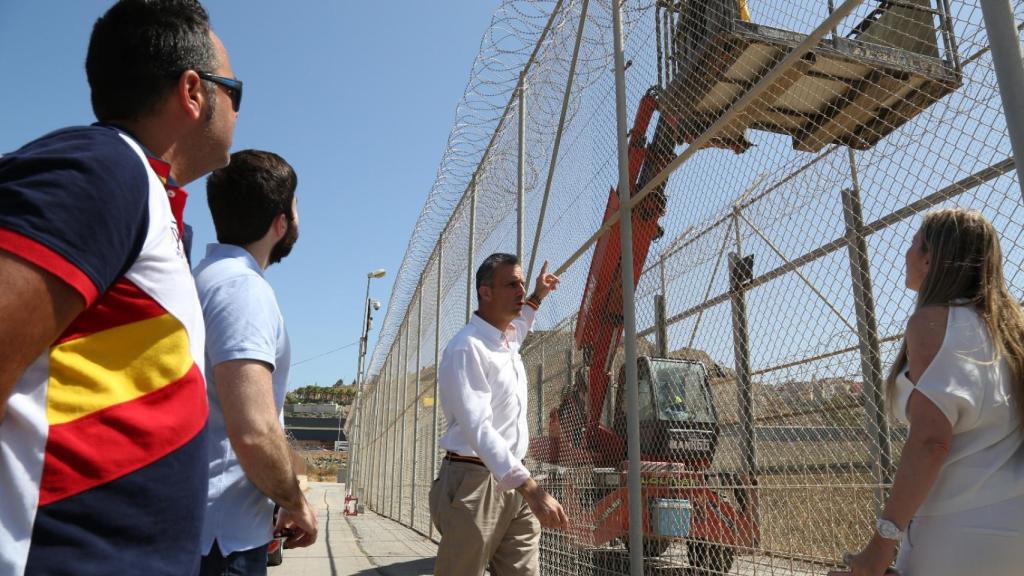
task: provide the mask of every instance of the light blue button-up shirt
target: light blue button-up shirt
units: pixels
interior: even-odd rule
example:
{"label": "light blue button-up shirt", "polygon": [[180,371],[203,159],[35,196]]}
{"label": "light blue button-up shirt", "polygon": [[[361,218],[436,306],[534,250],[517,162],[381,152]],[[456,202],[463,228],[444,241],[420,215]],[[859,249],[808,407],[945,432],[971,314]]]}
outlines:
{"label": "light blue button-up shirt", "polygon": [[248,251],[235,245],[212,244],[207,247],[207,256],[193,271],[206,325],[206,377],[209,406],[208,436],[209,450],[209,489],[201,544],[204,555],[209,553],[215,539],[224,555],[261,546],[272,539],[273,503],[247,479],[227,436],[222,409],[215,388],[214,367],[226,361],[244,359],[264,362],[271,366],[274,399],[281,422],[290,360],[290,347],[283,317],[279,309],[274,292],[256,261]]}

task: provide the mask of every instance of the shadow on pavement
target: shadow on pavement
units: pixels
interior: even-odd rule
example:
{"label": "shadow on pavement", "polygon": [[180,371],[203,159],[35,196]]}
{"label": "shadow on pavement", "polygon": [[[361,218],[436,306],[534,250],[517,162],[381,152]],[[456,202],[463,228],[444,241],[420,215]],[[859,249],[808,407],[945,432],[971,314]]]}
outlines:
{"label": "shadow on pavement", "polygon": [[418,559],[395,563],[358,572],[355,576],[429,576],[433,575],[433,571],[435,558],[420,558]]}

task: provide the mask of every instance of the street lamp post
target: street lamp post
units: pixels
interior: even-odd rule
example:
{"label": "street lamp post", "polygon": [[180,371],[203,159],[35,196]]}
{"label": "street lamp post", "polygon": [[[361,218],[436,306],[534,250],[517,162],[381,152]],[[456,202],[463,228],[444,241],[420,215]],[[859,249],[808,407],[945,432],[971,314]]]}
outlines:
{"label": "street lamp post", "polygon": [[359,350],[356,381],[356,393],[350,417],[356,417],[353,426],[353,436],[349,445],[348,477],[346,484],[350,495],[354,495],[354,490],[352,485],[354,465],[356,460],[357,442],[361,441],[362,426],[361,403],[362,391],[365,377],[364,372],[364,361],[367,350],[368,334],[371,327],[373,310],[380,310],[380,302],[369,298],[370,280],[383,278],[387,273],[383,268],[367,273],[366,292],[363,309],[364,313],[359,343]]}

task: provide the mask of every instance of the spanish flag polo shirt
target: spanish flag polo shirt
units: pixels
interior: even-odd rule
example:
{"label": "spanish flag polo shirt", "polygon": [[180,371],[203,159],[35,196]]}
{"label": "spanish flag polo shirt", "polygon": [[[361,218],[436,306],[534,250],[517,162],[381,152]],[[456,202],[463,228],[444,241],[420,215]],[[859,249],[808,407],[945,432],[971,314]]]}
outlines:
{"label": "spanish flag polo shirt", "polygon": [[80,293],[87,307],[18,379],[0,425],[0,575],[190,574],[198,562],[199,534],[207,489],[205,426],[207,410],[203,372],[204,331],[202,315],[181,239],[185,193],[169,179],[170,166],[149,156],[133,138],[112,126],[98,125],[58,130],[0,158],[0,248],[52,273]]}

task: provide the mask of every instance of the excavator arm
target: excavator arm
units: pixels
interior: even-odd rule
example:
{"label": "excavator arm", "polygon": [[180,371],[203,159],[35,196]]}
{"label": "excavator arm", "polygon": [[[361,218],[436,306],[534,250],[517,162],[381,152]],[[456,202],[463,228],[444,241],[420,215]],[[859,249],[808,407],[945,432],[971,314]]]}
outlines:
{"label": "excavator arm", "polygon": [[[577,320],[575,341],[587,369],[587,400],[584,426],[591,429],[599,422],[609,384],[612,358],[623,331],[621,227],[618,222],[596,244]],[[660,113],[650,144],[645,137],[651,121],[659,106],[657,88],[651,88],[641,100],[628,139],[630,197],[634,196],[674,158],[677,131],[674,120]],[[652,241],[661,235],[662,231],[658,223],[665,212],[666,201],[663,183],[637,205],[632,212],[634,285],[643,269]],[[618,190],[611,188],[603,219],[606,223],[619,209]]]}

